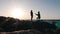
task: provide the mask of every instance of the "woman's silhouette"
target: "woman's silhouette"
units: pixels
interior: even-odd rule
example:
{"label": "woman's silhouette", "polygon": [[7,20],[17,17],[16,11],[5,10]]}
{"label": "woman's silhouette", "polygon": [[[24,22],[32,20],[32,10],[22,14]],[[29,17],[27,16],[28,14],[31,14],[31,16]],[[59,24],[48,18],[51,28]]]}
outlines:
{"label": "woman's silhouette", "polygon": [[33,18],[33,11],[32,9],[30,13],[31,15],[31,22]]}

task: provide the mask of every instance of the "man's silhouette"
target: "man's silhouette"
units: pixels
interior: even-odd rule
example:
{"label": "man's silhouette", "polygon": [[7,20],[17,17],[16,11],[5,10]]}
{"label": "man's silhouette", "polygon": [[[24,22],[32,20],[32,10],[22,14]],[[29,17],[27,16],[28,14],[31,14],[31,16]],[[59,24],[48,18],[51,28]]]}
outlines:
{"label": "man's silhouette", "polygon": [[33,12],[32,9],[30,13],[31,15],[31,22],[33,18]]}
{"label": "man's silhouette", "polygon": [[42,18],[40,16],[40,12],[38,10],[38,14],[34,13],[38,16],[37,19],[38,19]]}

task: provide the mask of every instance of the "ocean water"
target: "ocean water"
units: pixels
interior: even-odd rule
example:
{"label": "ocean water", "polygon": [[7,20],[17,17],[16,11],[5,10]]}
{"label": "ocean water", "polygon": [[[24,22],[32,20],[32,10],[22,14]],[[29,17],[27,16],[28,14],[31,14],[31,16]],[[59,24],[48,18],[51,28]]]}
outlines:
{"label": "ocean water", "polygon": [[60,21],[56,21],[56,25],[59,29],[60,27]]}
{"label": "ocean water", "polygon": [[[51,24],[54,22],[55,22],[56,27],[59,28],[60,28],[60,20],[41,20],[42,21],[47,22]],[[41,21],[39,20],[34,20],[34,22],[39,21]]]}
{"label": "ocean water", "polygon": [[60,28],[60,20],[44,20],[47,22],[51,24],[54,22],[57,23],[55,24],[57,28]]}

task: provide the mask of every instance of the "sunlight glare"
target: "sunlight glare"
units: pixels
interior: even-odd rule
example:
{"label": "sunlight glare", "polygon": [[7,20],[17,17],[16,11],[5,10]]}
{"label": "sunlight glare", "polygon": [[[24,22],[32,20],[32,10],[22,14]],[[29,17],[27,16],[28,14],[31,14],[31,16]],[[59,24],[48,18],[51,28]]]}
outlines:
{"label": "sunlight glare", "polygon": [[14,9],[12,12],[12,16],[15,18],[21,18],[22,17],[24,12],[20,9]]}

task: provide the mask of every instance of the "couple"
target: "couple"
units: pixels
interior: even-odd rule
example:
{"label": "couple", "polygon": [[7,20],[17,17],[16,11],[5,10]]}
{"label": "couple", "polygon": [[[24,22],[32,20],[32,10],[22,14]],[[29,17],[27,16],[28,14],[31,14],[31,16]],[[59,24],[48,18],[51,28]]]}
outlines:
{"label": "couple", "polygon": [[[35,13],[37,17],[37,19],[38,19],[42,18],[40,16],[40,12],[38,10],[38,14]],[[32,9],[30,13],[31,15],[31,21],[33,18],[33,11]]]}

